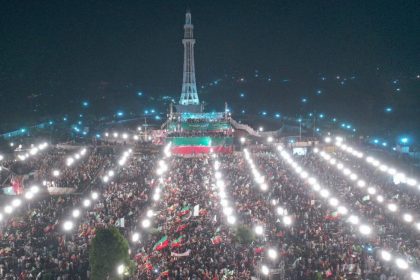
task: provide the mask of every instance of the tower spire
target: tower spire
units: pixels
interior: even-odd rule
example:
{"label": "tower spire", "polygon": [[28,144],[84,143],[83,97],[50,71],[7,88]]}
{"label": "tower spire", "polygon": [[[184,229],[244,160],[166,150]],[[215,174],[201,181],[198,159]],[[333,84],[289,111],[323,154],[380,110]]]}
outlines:
{"label": "tower spire", "polygon": [[187,10],[185,18],[184,31],[184,37],[182,41],[184,48],[183,80],[182,89],[180,100],[178,104],[185,105],[198,105],[199,101],[197,91],[195,75],[194,52],[194,48],[195,40],[193,37],[193,27],[191,19],[191,14],[189,10]]}

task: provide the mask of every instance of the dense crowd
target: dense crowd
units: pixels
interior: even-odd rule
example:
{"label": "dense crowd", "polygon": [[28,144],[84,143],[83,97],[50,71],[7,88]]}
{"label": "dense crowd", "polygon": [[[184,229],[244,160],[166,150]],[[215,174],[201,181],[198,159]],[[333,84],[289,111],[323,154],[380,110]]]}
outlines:
{"label": "dense crowd", "polygon": [[[70,188],[81,190],[97,175],[99,171],[105,168],[111,164],[111,160],[114,150],[112,146],[106,146],[102,147],[92,147],[86,148],[86,153],[82,156],[70,166],[67,165],[67,157],[82,149],[74,149],[65,153],[63,152],[58,156],[53,157],[53,155],[48,157],[42,161],[38,169],[38,178],[42,178],[42,180],[48,182],[48,185],[55,187]],[[54,173],[55,169],[59,171],[59,175],[55,177]]]}
{"label": "dense crowd", "polygon": [[[63,196],[44,196],[22,206],[17,214],[6,220],[0,227],[0,279],[35,279],[76,280],[89,279],[90,271],[88,260],[90,243],[99,227],[117,226],[128,240],[133,232],[141,232],[141,240],[131,244],[131,255],[138,268],[131,279],[202,279],[206,280],[243,279],[260,276],[261,265],[265,264],[275,271],[274,279],[370,279],[391,280],[402,279],[389,267],[378,261],[376,247],[389,248],[406,255],[415,266],[420,255],[415,235],[397,219],[387,217],[383,210],[369,200],[363,200],[364,194],[314,154],[296,157],[324,185],[334,191],[340,201],[344,201],[374,225],[376,234],[368,238],[360,238],[357,229],[332,212],[304,181],[293,173],[277,153],[269,148],[256,147],[250,151],[256,167],[265,177],[268,187],[266,191],[260,189],[242,152],[219,156],[220,169],[226,184],[226,192],[237,218],[236,225],[228,225],[218,197],[213,166],[215,159],[209,155],[186,157],[173,157],[165,159],[168,169],[161,180],[155,171],[160,155],[138,149],[121,168],[117,162],[122,147],[117,145],[102,149],[92,148],[81,162],[58,180],[60,186],[79,186],[88,184],[100,193],[99,199],[78,218],[77,228],[67,233],[61,229],[62,221],[69,217],[72,209],[79,208],[86,193]],[[414,212],[419,211],[415,199],[379,176],[370,176],[369,170],[360,165],[351,165],[356,171],[367,178],[376,177],[369,182],[385,193],[388,201],[398,198],[399,204]],[[68,154],[58,150],[41,159],[41,163],[33,163],[47,176]],[[263,234],[254,236],[251,242],[240,242],[239,227],[252,231],[258,225],[263,227]],[[284,225],[277,207],[285,208],[292,219],[292,225]],[[117,170],[114,178],[105,184],[100,178],[110,169]],[[279,257],[274,261],[267,257],[267,248],[274,248]],[[153,199],[153,190],[159,187],[162,191],[160,199]],[[151,226],[145,229],[141,224],[147,216],[151,221]],[[349,164],[348,158],[343,154],[337,154]]]}

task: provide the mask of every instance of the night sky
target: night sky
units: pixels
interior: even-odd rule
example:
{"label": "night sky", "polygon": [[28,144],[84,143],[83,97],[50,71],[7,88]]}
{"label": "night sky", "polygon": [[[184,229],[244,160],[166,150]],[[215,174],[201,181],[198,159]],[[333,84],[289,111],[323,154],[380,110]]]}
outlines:
{"label": "night sky", "polygon": [[[394,79],[408,80],[420,73],[420,3],[415,1],[182,1],[3,1],[0,11],[0,98],[33,109],[34,102],[47,103],[46,108],[63,110],[84,99],[94,100],[106,86],[124,101],[126,89],[134,91],[141,90],[151,96],[169,95],[178,96],[181,88],[183,51],[181,43],[185,10],[191,8],[196,42],[196,66],[198,86],[228,76],[251,75],[257,70],[279,81],[288,78],[297,85],[284,98],[302,97],[302,92],[318,85],[312,82],[321,76],[356,75],[360,81],[357,90],[368,96],[374,88],[377,94],[369,102],[381,102],[384,85]],[[23,114],[5,102],[1,102],[0,110],[12,119]],[[282,89],[274,83],[270,91],[277,92]],[[276,102],[283,102],[281,94],[274,96]],[[420,93],[416,91],[410,98],[418,98]],[[54,106],[58,103],[65,103],[67,107]],[[258,84],[252,88],[258,93]]]}

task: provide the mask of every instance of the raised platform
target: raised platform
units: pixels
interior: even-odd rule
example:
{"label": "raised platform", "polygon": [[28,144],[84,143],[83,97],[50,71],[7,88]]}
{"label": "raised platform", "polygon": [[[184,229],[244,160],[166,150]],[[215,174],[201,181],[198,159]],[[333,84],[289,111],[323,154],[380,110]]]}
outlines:
{"label": "raised platform", "polygon": [[202,113],[203,109],[203,106],[201,105],[175,105],[176,111],[179,113]]}
{"label": "raised platform", "polygon": [[[181,155],[208,153],[212,150],[217,153],[229,153],[233,152],[233,129],[229,121],[226,117],[225,113],[221,112],[214,112],[208,113],[187,111],[189,112],[179,112],[172,114],[166,124],[167,134],[165,141],[166,143],[171,142],[171,150],[173,154],[183,154]],[[182,107],[192,107],[190,105]]]}
{"label": "raised platform", "polygon": [[233,146],[225,146],[227,147],[221,146],[212,147],[198,146],[180,146],[176,147],[172,147],[171,152],[173,154],[184,155],[205,154],[212,152],[216,153],[229,154],[233,152]]}

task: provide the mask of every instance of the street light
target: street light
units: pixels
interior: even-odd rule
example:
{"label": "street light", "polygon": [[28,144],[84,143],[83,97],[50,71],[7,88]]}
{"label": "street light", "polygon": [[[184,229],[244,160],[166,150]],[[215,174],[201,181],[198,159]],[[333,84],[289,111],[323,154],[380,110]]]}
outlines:
{"label": "street light", "polygon": [[70,231],[73,227],[73,222],[71,221],[65,221],[63,225],[63,229],[66,231]]}
{"label": "street light", "polygon": [[262,265],[261,270],[262,274],[264,275],[268,275],[269,273],[269,269],[266,265]]}
{"label": "street light", "polygon": [[120,276],[121,275],[124,273],[124,268],[125,268],[123,264],[122,264],[118,266],[117,268],[117,272]]}
{"label": "street light", "polygon": [[274,260],[276,259],[278,255],[277,253],[274,249],[270,248],[268,251],[268,255],[270,259]]}

